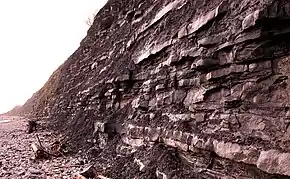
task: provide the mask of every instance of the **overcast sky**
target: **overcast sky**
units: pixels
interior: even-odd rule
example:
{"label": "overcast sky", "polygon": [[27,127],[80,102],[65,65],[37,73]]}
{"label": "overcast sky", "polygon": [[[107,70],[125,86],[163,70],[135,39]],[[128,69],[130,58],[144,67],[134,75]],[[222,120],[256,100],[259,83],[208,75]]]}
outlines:
{"label": "overcast sky", "polygon": [[78,47],[81,40],[85,37],[88,27],[85,21],[95,12],[103,6],[106,0],[0,0],[0,113],[5,112],[17,105],[21,105],[35,92],[42,87],[54,70],[66,60]]}

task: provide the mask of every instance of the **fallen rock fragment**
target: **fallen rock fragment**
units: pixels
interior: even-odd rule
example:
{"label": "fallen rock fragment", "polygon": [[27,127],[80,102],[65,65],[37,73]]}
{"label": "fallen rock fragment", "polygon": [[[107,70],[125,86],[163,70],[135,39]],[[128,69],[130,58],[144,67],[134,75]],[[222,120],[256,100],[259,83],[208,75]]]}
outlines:
{"label": "fallen rock fragment", "polygon": [[29,173],[34,174],[43,174],[41,173],[43,172],[38,169],[32,167],[31,166],[28,170]]}
{"label": "fallen rock fragment", "polygon": [[157,169],[156,171],[156,175],[157,179],[167,179],[167,175],[165,173],[161,172]]}
{"label": "fallen rock fragment", "polygon": [[85,177],[79,174],[74,174],[72,178],[73,179],[87,179]]}
{"label": "fallen rock fragment", "polygon": [[20,176],[25,174],[25,171],[21,171],[16,174]]}
{"label": "fallen rock fragment", "polygon": [[97,176],[97,172],[94,166],[92,165],[86,168],[82,171],[79,173],[81,175],[85,177],[86,178],[95,178],[93,177]]}
{"label": "fallen rock fragment", "polygon": [[28,134],[33,133],[35,130],[36,132],[37,122],[34,120],[29,120],[27,126],[27,130]]}
{"label": "fallen rock fragment", "polygon": [[111,179],[104,176],[100,175],[99,176],[98,174],[97,179]]}
{"label": "fallen rock fragment", "polygon": [[24,177],[25,178],[33,179],[36,178],[36,179],[41,178],[46,179],[47,177],[44,172],[36,168],[32,167],[30,167],[27,171]]}
{"label": "fallen rock fragment", "polygon": [[74,179],[96,179],[94,178],[99,179],[111,179],[101,175],[98,175],[96,168],[92,165],[90,165],[90,166],[86,168],[82,171],[78,173],[75,173],[73,176]]}
{"label": "fallen rock fragment", "polygon": [[31,144],[31,147],[34,153],[34,159],[47,159],[49,156],[39,145],[35,144]]}
{"label": "fallen rock fragment", "polygon": [[142,161],[136,158],[134,159],[134,163],[135,163],[140,167],[139,170],[139,171],[144,172],[145,165],[144,164]]}

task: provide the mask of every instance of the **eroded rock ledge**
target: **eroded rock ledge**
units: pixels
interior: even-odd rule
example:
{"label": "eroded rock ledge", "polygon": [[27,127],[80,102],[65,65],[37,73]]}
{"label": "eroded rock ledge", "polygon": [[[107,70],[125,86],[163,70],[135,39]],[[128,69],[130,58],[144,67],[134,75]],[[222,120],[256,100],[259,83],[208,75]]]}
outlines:
{"label": "eroded rock ledge", "polygon": [[[126,131],[122,137],[122,141],[127,144],[133,147],[139,147],[148,145],[148,143],[163,143],[167,146],[177,148],[185,152],[194,152],[198,149],[206,150],[212,152],[223,158],[229,159],[238,162],[242,162],[248,164],[256,165],[260,169],[266,172],[273,174],[277,174],[290,175],[290,166],[289,161],[290,157],[290,153],[284,153],[277,150],[271,150],[263,151],[262,149],[256,148],[252,146],[241,145],[236,143],[220,141],[210,137],[204,137],[197,134],[167,129],[160,127],[154,128],[148,127],[136,126],[129,124],[127,126],[123,125],[124,129],[122,130]],[[98,132],[105,133],[105,127],[106,123],[95,122],[95,129],[94,133]]]}
{"label": "eroded rock ledge", "polygon": [[115,130],[119,132],[125,128],[123,141],[131,145],[143,145],[145,141],[150,142],[158,141],[172,147],[177,147],[187,153],[196,148],[213,152],[220,157],[225,158],[237,163],[252,165],[270,174],[290,175],[288,160],[290,151],[289,106],[289,54],[290,44],[288,39],[290,35],[290,2],[286,0],[225,0],[203,1],[172,0],[152,1],[109,0],[107,4],[96,17],[94,23],[80,47],[54,74],[44,87],[25,106],[33,104],[33,115],[54,120],[56,128],[73,130],[72,136],[86,134],[90,136],[93,132],[93,122],[126,125]]}

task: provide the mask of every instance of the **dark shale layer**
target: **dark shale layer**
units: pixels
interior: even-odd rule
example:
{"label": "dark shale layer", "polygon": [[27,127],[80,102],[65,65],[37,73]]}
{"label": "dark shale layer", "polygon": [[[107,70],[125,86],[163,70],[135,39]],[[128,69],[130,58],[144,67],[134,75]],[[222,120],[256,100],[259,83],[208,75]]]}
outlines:
{"label": "dark shale layer", "polygon": [[36,93],[22,108],[22,113],[28,114],[32,117],[47,118],[55,128],[65,132],[78,144],[82,144],[88,139],[96,143],[90,145],[98,151],[94,154],[97,168],[106,176],[112,178],[248,178],[287,178],[290,174],[290,108],[289,89],[290,61],[289,55],[290,45],[290,1],[285,0],[132,0],[110,0],[98,14],[86,37],[75,52],[51,77],[42,89]]}

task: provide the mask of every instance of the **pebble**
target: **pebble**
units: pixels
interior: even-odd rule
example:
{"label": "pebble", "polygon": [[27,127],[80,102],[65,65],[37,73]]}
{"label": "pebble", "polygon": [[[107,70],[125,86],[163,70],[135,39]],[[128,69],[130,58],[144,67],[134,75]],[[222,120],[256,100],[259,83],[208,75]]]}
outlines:
{"label": "pebble", "polygon": [[28,170],[29,173],[34,174],[40,174],[43,173],[39,170],[32,167],[31,166]]}
{"label": "pebble", "polygon": [[25,171],[21,171],[16,174],[20,176],[25,174]]}

